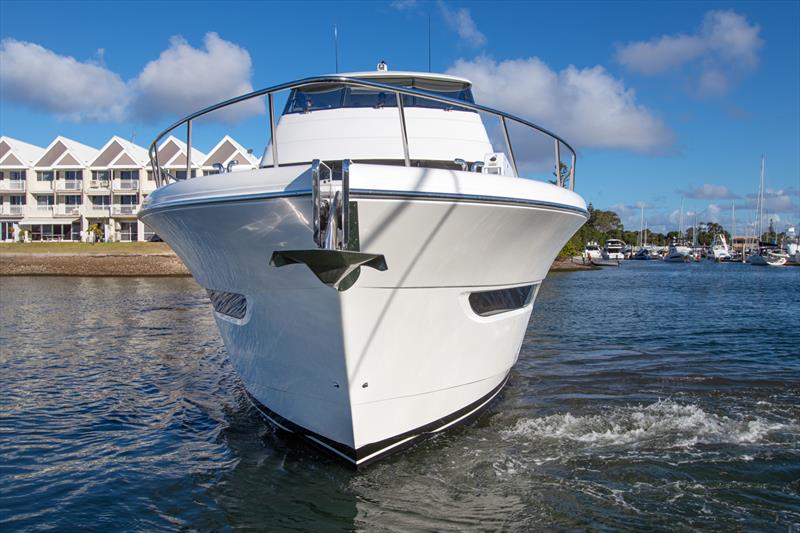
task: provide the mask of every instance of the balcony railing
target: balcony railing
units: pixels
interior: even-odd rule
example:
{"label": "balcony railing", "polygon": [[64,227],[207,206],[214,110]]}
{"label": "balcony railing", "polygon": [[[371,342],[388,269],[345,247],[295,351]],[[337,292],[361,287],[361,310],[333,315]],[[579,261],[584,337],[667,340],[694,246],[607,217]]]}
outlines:
{"label": "balcony railing", "polygon": [[25,191],[26,185],[26,180],[4,180],[0,180],[0,190],[5,191]]}
{"label": "balcony railing", "polygon": [[139,186],[139,179],[114,179],[113,182],[113,189],[117,191],[134,191],[138,190]]}
{"label": "balcony railing", "polygon": [[138,211],[139,207],[136,205],[113,205],[111,211],[112,215],[135,215]]}
{"label": "balcony railing", "polygon": [[54,189],[54,180],[36,180],[31,182],[31,189],[38,191],[48,191]]}
{"label": "balcony railing", "polygon": [[86,209],[86,216],[110,216],[110,205],[87,205],[85,209]]}
{"label": "balcony railing", "polygon": [[83,180],[54,180],[55,191],[78,191],[82,190],[83,186]]}
{"label": "balcony railing", "polygon": [[25,206],[23,205],[15,205],[5,204],[0,206],[0,215],[7,216],[19,216],[23,215],[23,213]]}
{"label": "balcony railing", "polygon": [[90,189],[108,189],[110,186],[110,180],[106,179],[92,179],[89,185]]}
{"label": "balcony railing", "polygon": [[56,206],[55,213],[56,216],[76,216],[80,214],[80,205],[65,205],[61,204]]}
{"label": "balcony railing", "polygon": [[54,206],[50,205],[38,205],[34,207],[35,213],[40,216],[53,216]]}

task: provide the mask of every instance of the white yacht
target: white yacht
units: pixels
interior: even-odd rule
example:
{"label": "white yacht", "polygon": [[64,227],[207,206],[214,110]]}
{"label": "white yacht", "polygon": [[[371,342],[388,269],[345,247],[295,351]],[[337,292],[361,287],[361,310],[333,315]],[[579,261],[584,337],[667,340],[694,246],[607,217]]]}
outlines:
{"label": "white yacht", "polygon": [[731,260],[731,254],[724,234],[721,233],[716,235],[708,251],[707,257],[711,260],[718,262],[725,262]]}
{"label": "white yacht", "polygon": [[599,245],[596,241],[589,241],[586,245],[584,250],[583,257],[588,260],[597,259],[601,258],[602,251]]}
{"label": "white yacht", "polygon": [[785,266],[790,257],[779,248],[773,245],[764,245],[762,245],[746,259],[748,263],[759,266]]}
{"label": "white yacht", "polygon": [[667,254],[664,258],[664,261],[671,262],[689,262],[693,260],[693,253],[692,248],[683,243],[675,241],[670,244]]}
{"label": "white yacht", "polygon": [[608,239],[605,243],[602,253],[602,258],[608,260],[624,260],[624,254],[623,250],[626,245],[624,241],[617,239]]}
{"label": "white yacht", "polygon": [[787,229],[783,244],[783,250],[788,257],[787,264],[796,265],[800,265],[800,240],[794,227],[792,226]]}
{"label": "white yacht", "polygon": [[[278,427],[298,434],[358,468],[473,416],[500,392],[516,362],[538,289],[557,253],[589,217],[584,200],[574,192],[575,151],[557,136],[528,121],[473,103],[470,81],[454,76],[415,72],[390,72],[382,62],[378,71],[308,78],[253,92],[194,113],[165,130],[149,147],[159,188],[148,197],[139,217],[174,249],[209,296],[217,324],[232,363],[257,410]],[[160,167],[159,143],[177,127],[185,127],[190,163],[192,123],[202,115],[255,98],[266,102],[270,139],[258,169],[176,181]],[[541,156],[508,132],[530,133],[547,140],[549,168],[559,169],[556,184],[521,178],[521,165],[541,163]],[[278,121],[274,94],[288,92],[288,101]]]}

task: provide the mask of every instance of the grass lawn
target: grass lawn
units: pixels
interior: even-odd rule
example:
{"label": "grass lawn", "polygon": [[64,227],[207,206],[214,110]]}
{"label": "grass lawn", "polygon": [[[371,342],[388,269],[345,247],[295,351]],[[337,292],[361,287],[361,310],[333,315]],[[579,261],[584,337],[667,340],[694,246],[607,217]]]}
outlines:
{"label": "grass lawn", "polygon": [[125,242],[103,243],[59,242],[37,242],[33,243],[0,243],[0,254],[7,253],[36,253],[57,252],[80,253],[123,252],[140,253],[162,253],[171,251],[168,245],[162,242]]}

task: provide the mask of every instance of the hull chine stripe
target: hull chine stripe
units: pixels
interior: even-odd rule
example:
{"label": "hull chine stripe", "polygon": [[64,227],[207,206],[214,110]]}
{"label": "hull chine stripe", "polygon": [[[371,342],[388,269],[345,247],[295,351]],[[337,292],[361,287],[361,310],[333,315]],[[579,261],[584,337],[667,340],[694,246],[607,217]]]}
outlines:
{"label": "hull chine stripe", "polygon": [[367,444],[356,449],[344,444],[334,441],[296,424],[272,411],[248,393],[247,397],[256,409],[263,417],[276,426],[288,432],[298,434],[314,444],[342,459],[357,468],[361,468],[381,458],[411,446],[422,440],[460,423],[464,423],[475,416],[493,400],[501,391],[509,378],[508,372],[500,383],[487,394],[477,400],[457,411],[432,422],[395,436],[373,443]]}

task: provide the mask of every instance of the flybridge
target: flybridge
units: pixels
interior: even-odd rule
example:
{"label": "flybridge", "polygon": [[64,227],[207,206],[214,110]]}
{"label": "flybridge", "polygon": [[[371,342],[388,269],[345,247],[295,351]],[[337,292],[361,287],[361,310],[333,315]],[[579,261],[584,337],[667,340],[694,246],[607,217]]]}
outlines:
{"label": "flybridge", "polygon": [[[527,134],[548,138],[553,145],[555,181],[557,185],[574,191],[576,152],[568,143],[552,132],[527,120],[473,102],[468,82],[459,78],[418,73],[391,73],[379,72],[369,77],[381,80],[339,75],[307,78],[263,89],[228,100],[194,113],[171,125],[154,140],[148,152],[159,187],[176,178],[164,168],[158,156],[157,147],[164,138],[180,127],[185,126],[187,153],[192,151],[192,124],[194,120],[207,114],[245,101],[266,96],[269,116],[270,142],[260,166],[274,168],[286,164],[311,163],[312,159],[331,160],[350,158],[362,161],[395,160],[402,165],[458,169],[462,167],[458,156],[447,159],[436,154],[422,153],[429,142],[426,126],[431,124],[429,117],[408,117],[409,112],[428,111],[415,108],[427,108],[433,111],[475,112],[498,120],[499,131],[505,145],[505,153],[514,176],[520,176],[518,159],[515,155],[515,146],[530,146],[530,139],[511,139],[509,126],[523,126]],[[300,120],[320,112],[366,111],[389,121],[389,112],[395,112],[397,138],[394,142],[383,134],[382,145],[375,155],[359,155],[355,157],[349,153],[342,153],[327,157],[323,154],[306,157],[294,154],[284,159],[282,153],[290,149],[281,139],[280,128],[276,123],[274,94],[291,90],[296,99],[290,98],[281,124],[296,115]],[[383,78],[395,80],[421,80],[417,85],[440,83],[447,85],[456,92],[443,92],[383,83]],[[467,164],[467,168],[482,168],[484,154],[494,153],[487,137],[480,148],[488,146],[489,150],[475,148],[471,158],[462,158]],[[319,94],[334,93],[328,108],[309,104],[307,99],[299,103],[299,95],[307,95],[313,91]],[[363,105],[344,106],[348,94],[352,103],[355,94]],[[291,142],[298,145],[298,139],[293,134]],[[330,118],[354,119],[350,116]],[[443,155],[451,155],[447,150],[442,150]],[[325,145],[335,147],[335,143],[329,142]],[[346,150],[354,149],[350,142]],[[340,128],[339,134],[348,133]]]}

